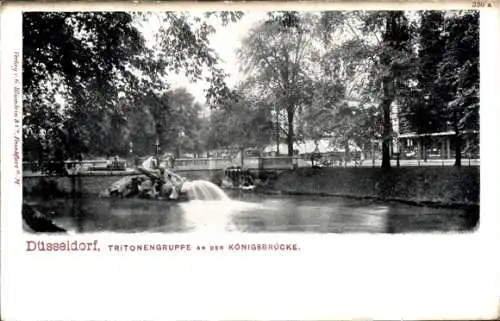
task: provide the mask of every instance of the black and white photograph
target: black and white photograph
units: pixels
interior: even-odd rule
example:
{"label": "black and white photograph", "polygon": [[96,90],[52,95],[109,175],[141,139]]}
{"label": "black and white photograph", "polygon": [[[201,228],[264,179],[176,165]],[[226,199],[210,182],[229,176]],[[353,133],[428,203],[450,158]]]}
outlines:
{"label": "black and white photograph", "polygon": [[23,230],[29,233],[160,233],[208,231],[262,233],[287,232],[320,233],[381,233],[474,232],[479,223],[480,162],[479,117],[479,10],[422,10],[418,11],[333,11],[57,12],[24,12],[22,18],[22,93],[23,105],[22,144]]}
{"label": "black and white photograph", "polygon": [[500,19],[495,1],[430,3],[370,1],[360,4],[340,2],[112,2],[94,3],[11,3],[3,7],[0,18],[1,182],[1,320],[376,320],[482,320],[498,318],[499,288],[497,244],[499,235],[498,195],[500,144],[498,138],[498,66]]}

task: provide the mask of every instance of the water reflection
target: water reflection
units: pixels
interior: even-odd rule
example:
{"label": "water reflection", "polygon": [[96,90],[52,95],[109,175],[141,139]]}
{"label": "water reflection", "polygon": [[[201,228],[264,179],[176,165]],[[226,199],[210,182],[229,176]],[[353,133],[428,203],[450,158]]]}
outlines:
{"label": "water reflection", "polygon": [[208,231],[213,232],[304,232],[327,233],[355,233],[359,232],[378,233],[394,233],[424,231],[460,231],[473,229],[479,217],[478,211],[411,206],[393,203],[388,204],[338,198],[293,196],[269,196],[254,194],[236,194],[231,196],[232,200],[218,201],[192,201],[178,203],[154,200],[134,199],[117,199],[90,197],[66,199],[55,199],[48,201],[32,199],[27,201],[52,217],[56,224],[71,231],[80,232],[96,232],[111,231],[124,233],[145,232],[156,232],[160,233]]}

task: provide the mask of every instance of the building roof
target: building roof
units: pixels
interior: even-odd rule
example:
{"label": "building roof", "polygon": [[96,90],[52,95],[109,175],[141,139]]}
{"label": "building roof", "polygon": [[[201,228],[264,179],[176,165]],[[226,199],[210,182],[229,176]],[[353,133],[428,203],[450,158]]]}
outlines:
{"label": "building roof", "polygon": [[[444,132],[425,133],[419,134],[413,132],[401,134],[397,137],[402,138],[407,138],[428,137],[447,136],[451,136],[455,135],[455,131],[446,131]],[[464,134],[477,134],[480,132],[477,130],[465,130],[460,133]]]}
{"label": "building roof", "polygon": [[[324,138],[316,141],[312,140],[306,140],[302,142],[294,142],[294,150],[297,150],[299,154],[309,154],[315,152],[321,153],[340,152],[344,152],[344,147],[332,144],[333,140],[331,139]],[[264,153],[276,152],[276,144],[271,144],[264,148]],[[349,143],[349,147],[351,151],[362,151],[354,142],[350,141]],[[281,152],[289,150],[287,144],[280,144],[279,148]]]}

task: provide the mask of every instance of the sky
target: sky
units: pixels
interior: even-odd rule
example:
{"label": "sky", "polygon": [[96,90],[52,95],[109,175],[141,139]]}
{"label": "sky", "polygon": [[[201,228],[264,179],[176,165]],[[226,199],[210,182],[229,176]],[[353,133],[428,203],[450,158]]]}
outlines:
{"label": "sky", "polygon": [[[265,18],[266,12],[247,12],[239,21],[223,26],[218,20],[214,20],[213,25],[217,31],[209,38],[211,48],[218,53],[221,60],[220,66],[230,75],[226,80],[230,87],[234,86],[238,81],[242,79],[243,75],[240,71],[240,67],[236,55],[236,51],[240,46],[242,40],[255,23],[264,18]],[[185,87],[195,98],[200,104],[205,105],[205,98],[204,89],[208,88],[208,83],[205,81],[200,81],[195,83],[191,82],[183,74],[177,74],[169,77],[173,89],[179,87]],[[158,27],[159,22],[154,20],[150,22],[150,28],[154,29]],[[146,39],[148,37],[146,28],[144,31]]]}
{"label": "sky", "polygon": [[[209,21],[217,31],[209,37],[210,43],[210,47],[219,55],[220,61],[219,66],[224,69],[229,76],[226,80],[227,84],[232,87],[245,77],[240,71],[240,65],[236,56],[236,51],[240,46],[243,39],[254,25],[266,17],[267,12],[251,11],[253,12],[247,12],[236,22],[223,26],[219,19],[215,17]],[[206,100],[204,90],[209,88],[208,82],[202,80],[195,82],[191,82],[184,74],[173,74],[168,77],[172,89],[183,87],[187,89],[194,97],[196,102],[205,107],[204,108],[203,114],[209,114],[210,110],[206,104]],[[138,23],[137,27],[142,32],[147,44],[151,46],[155,43],[155,35],[161,25],[161,17],[152,14],[146,22]],[[65,109],[66,101],[62,94],[57,93],[55,98],[61,107]],[[198,15],[194,11],[192,15]]]}

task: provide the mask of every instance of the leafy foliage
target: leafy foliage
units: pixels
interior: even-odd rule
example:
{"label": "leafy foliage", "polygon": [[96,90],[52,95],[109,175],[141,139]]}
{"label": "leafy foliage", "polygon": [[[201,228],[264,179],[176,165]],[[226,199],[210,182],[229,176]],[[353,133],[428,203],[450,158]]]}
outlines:
{"label": "leafy foliage", "polygon": [[[309,104],[312,98],[313,82],[310,76],[309,63],[311,59],[309,47],[311,42],[313,21],[311,16],[294,12],[278,12],[269,15],[268,20],[255,27],[243,41],[243,45],[239,52],[239,56],[243,63],[244,70],[255,78],[262,88],[257,88],[262,95],[266,95],[269,101],[275,104],[268,104],[274,113],[276,130],[285,133],[288,149],[288,155],[293,155],[293,143],[296,138],[294,131],[296,111]],[[285,126],[281,127],[280,118],[282,111],[285,115]],[[279,144],[281,133],[277,138],[277,143]]]}
{"label": "leafy foliage", "polygon": [[[166,92],[169,88],[168,76],[173,73],[184,73],[193,80],[202,79],[204,70],[208,71],[206,78],[211,84],[207,92],[207,102],[215,107],[232,94],[224,80],[226,75],[218,66],[218,56],[210,49],[208,36],[215,31],[207,19],[220,19],[226,24],[239,18],[241,13],[226,12],[208,13],[203,17],[192,17],[188,14],[168,12],[157,16],[162,25],[155,36],[153,47],[149,45],[140,30],[141,24],[150,19],[152,14],[116,12],[33,12],[23,14],[23,32],[24,66],[23,70],[24,102],[24,154],[26,158],[42,161],[47,158],[81,158],[83,154],[126,154],[130,140],[138,141],[138,148],[145,151],[157,137],[165,136],[173,118],[168,119],[171,107]],[[145,138],[134,137],[141,135]]]}
{"label": "leafy foliage", "polygon": [[269,144],[273,133],[273,124],[271,120],[270,107],[265,101],[261,100],[245,91],[242,84],[237,91],[239,97],[238,101],[230,104],[219,110],[212,112],[210,119],[210,128],[207,143],[207,148],[228,148],[232,149],[251,148],[262,148]]}
{"label": "leafy foliage", "polygon": [[[353,108],[342,105],[337,107],[336,117],[341,124],[353,123],[352,128],[344,126],[339,127],[344,129],[338,133],[347,140],[354,136],[363,144],[379,135],[382,139],[383,147],[382,167],[390,168],[390,145],[392,138],[391,108],[394,102],[403,95],[407,87],[409,71],[415,59],[413,48],[413,26],[404,13],[399,11],[379,12],[322,13],[321,21],[326,30],[320,36],[325,44],[329,49],[327,55],[334,67],[329,69],[337,68],[341,70],[336,76],[353,85],[346,93],[345,98],[356,98],[361,103],[355,104]],[[348,33],[350,37],[340,43],[335,43],[333,35],[339,32]],[[372,119],[372,126],[366,127],[366,119]],[[374,108],[366,108],[375,104],[379,104],[378,110]],[[365,129],[357,134],[356,128]],[[364,117],[352,117],[357,114]]]}
{"label": "leafy foliage", "polygon": [[[401,108],[401,122],[406,130],[424,133],[446,130],[455,131],[457,165],[460,165],[461,132],[465,129],[477,129],[479,125],[479,15],[477,11],[447,12],[433,11],[411,12],[394,11],[308,12],[270,12],[265,19],[257,23],[244,39],[238,54],[246,77],[234,91],[225,84],[227,73],[219,65],[219,57],[210,47],[210,35],[215,33],[214,20],[226,25],[238,20],[242,14],[238,12],[210,12],[195,15],[181,12],[149,13],[94,12],[80,13],[25,13],[24,18],[24,154],[27,159],[66,158],[108,154],[127,155],[131,141],[136,154],[151,154],[158,140],[162,151],[198,153],[211,148],[228,148],[263,147],[273,141],[279,145],[284,137],[288,147],[288,155],[293,155],[293,142],[328,137],[335,143],[365,146],[375,139],[381,139],[383,144],[383,168],[390,168],[390,145],[393,138],[391,114],[394,104]],[[181,73],[191,81],[206,80],[210,85],[206,92],[207,105],[213,109],[209,118],[202,118],[203,107],[184,89],[170,89],[169,76]],[[157,19],[159,28],[152,39],[144,39],[141,27],[152,19]]]}
{"label": "leafy foliage", "polygon": [[455,131],[456,165],[460,166],[461,160],[461,132],[466,129],[479,129],[479,123],[479,16],[477,11],[454,12],[426,11],[420,14],[418,63],[413,71],[416,85],[402,100],[405,104],[404,116],[408,119],[409,128],[419,133],[426,133],[450,130]]}

